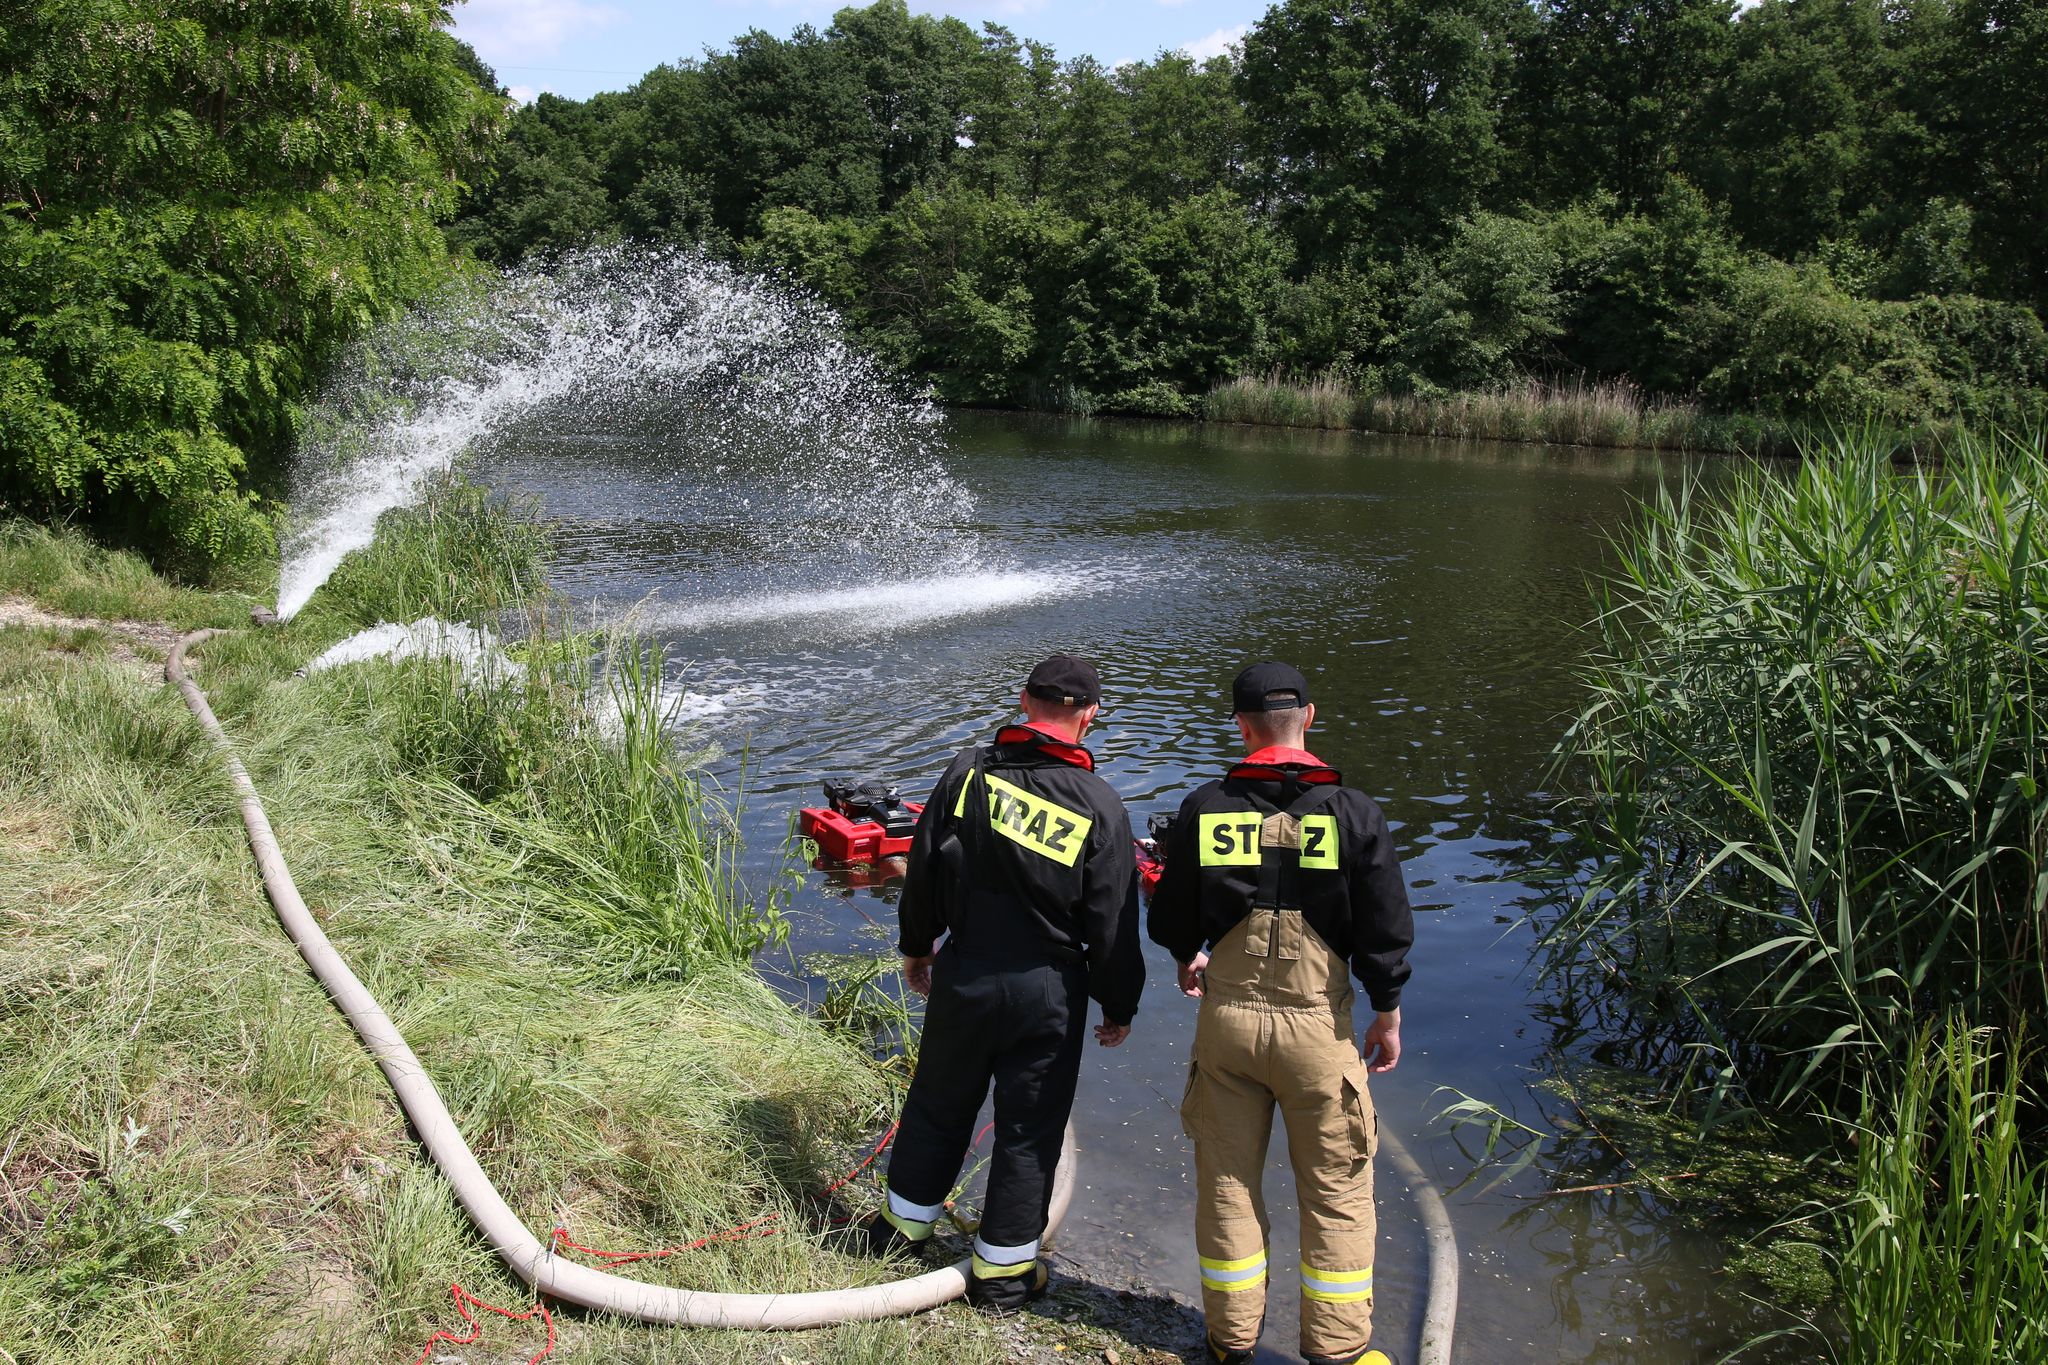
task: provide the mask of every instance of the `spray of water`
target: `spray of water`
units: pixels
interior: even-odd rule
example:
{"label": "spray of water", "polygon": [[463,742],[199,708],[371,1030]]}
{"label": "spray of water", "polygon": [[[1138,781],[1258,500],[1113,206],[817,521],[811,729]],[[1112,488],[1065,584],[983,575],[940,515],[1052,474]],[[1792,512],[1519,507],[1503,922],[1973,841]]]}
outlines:
{"label": "spray of water", "polygon": [[971,498],[943,471],[941,417],[933,405],[909,396],[875,362],[848,344],[835,313],[816,302],[690,251],[624,246],[588,250],[501,276],[471,279],[357,347],[303,427],[290,522],[282,544],[278,613],[294,616],[349,552],[370,544],[380,515],[415,500],[429,480],[490,440],[551,413],[660,412],[664,459],[711,476],[740,465],[748,472],[731,519],[758,522],[764,506],[773,508],[788,544],[856,538],[902,561],[946,536],[946,558],[960,563],[964,547],[954,532],[972,510]]}
{"label": "spray of water", "polygon": [[876,581],[854,588],[836,588],[757,594],[650,610],[643,615],[646,624],[672,630],[695,631],[724,626],[808,621],[839,626],[844,632],[868,634],[999,612],[1049,599],[1070,599],[1106,590],[1113,582],[1108,574],[1095,570],[1056,568],[1048,570],[985,571]]}

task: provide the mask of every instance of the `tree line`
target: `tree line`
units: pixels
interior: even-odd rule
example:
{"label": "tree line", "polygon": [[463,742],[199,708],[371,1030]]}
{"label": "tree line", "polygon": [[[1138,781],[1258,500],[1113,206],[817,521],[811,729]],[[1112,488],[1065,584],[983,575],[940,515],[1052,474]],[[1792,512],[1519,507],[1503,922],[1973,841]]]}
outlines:
{"label": "tree line", "polygon": [[1112,67],[989,26],[909,13],[902,0],[883,0],[781,38],[758,30],[586,102],[544,95],[515,114],[484,189],[450,229],[456,242],[499,263],[607,237],[688,242],[797,279],[839,307],[866,341],[955,401],[1185,414],[1211,386],[1236,374],[1340,375],[1365,391],[1479,390],[1528,376],[1617,379],[1719,408],[1834,421],[2025,420],[2048,407],[2048,5],[2024,0],[1557,0],[1293,0],[1272,6],[1234,52],[1199,63],[1176,51]]}
{"label": "tree line", "polygon": [[1176,51],[1117,66],[884,0],[782,38],[758,31],[585,102],[543,97],[514,113],[490,70],[449,34],[446,6],[407,0],[276,6],[232,0],[23,0],[0,26],[0,510],[76,518],[194,573],[262,548],[299,410],[343,345],[477,260],[497,264],[611,238],[684,243],[794,279],[839,307],[863,341],[951,401],[1177,415],[1234,375],[1337,378],[1346,392],[1423,395],[1497,388],[1528,377],[1615,380],[1732,411],[1849,421],[2041,420],[2048,393],[2048,6],[2034,0],[1613,0],[1294,0],[1271,7],[1235,52],[1199,63]]}

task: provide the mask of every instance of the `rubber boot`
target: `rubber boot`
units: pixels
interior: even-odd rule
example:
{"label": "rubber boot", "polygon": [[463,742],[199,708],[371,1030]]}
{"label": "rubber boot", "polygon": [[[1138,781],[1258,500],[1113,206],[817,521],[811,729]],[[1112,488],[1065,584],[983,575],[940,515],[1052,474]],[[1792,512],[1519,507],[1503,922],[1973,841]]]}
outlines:
{"label": "rubber boot", "polygon": [[1392,1357],[1382,1350],[1369,1348],[1357,1353],[1343,1356],[1329,1356],[1307,1355],[1304,1358],[1308,1365],[1396,1365]]}
{"label": "rubber boot", "polygon": [[864,1252],[869,1256],[883,1258],[900,1255],[920,1259],[931,1244],[929,1231],[924,1239],[914,1239],[886,1217],[878,1213],[869,1218],[860,1228]]}
{"label": "rubber boot", "polygon": [[1049,1291],[1049,1270],[1043,1261],[1034,1261],[1030,1271],[1023,1274],[991,1278],[970,1275],[966,1297],[970,1305],[987,1315],[1001,1317],[1020,1311],[1028,1304],[1044,1297]]}
{"label": "rubber boot", "polygon": [[1207,1350],[1207,1359],[1219,1365],[1249,1365],[1254,1359],[1254,1351],[1250,1349],[1237,1349],[1222,1347],[1206,1334],[1204,1339]]}

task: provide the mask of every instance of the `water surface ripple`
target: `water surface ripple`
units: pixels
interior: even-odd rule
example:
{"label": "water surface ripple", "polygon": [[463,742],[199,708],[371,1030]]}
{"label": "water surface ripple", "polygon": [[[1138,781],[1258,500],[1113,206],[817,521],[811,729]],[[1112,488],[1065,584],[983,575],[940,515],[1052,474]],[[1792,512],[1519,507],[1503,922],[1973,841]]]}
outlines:
{"label": "water surface ripple", "polygon": [[[664,429],[657,411],[622,422],[613,408],[556,408],[498,437],[486,463],[493,480],[537,494],[561,519],[557,584],[589,602],[638,610],[670,647],[693,715],[726,755],[744,755],[749,869],[771,876],[793,809],[811,802],[822,777],[879,776],[926,791],[954,749],[985,735],[1005,714],[1029,665],[1055,649],[1095,656],[1106,692],[1102,723],[1089,737],[1139,827],[1231,759],[1227,682],[1245,661],[1281,657],[1309,674],[1320,712],[1314,747],[1386,807],[1420,912],[1402,1068],[1373,1086],[1382,1122],[1401,1133],[1446,1186],[1470,1169],[1454,1141],[1427,1129],[1446,1085],[1534,1121],[1530,1088],[1547,1041],[1524,973],[1527,940],[1511,926],[1525,888],[1503,869],[1542,813],[1542,773],[1561,717],[1602,540],[1674,462],[1640,454],[1372,439],[1334,434],[956,415],[948,421],[946,466],[972,504],[942,533],[916,536],[912,554],[839,556],[816,534],[792,535],[788,516],[823,517],[852,537],[899,534],[901,510],[880,505],[895,484],[866,480],[856,449],[820,475],[836,491],[793,510],[749,490],[781,486]],[[1520,1199],[1533,1185],[1451,1195],[1463,1253],[1459,1359],[1464,1362],[1714,1360],[1737,1332],[1705,1250],[1609,1203]],[[1153,948],[1149,991],[1130,1043],[1115,1052],[1090,1048],[1078,1108],[1086,1193],[1060,1253],[1084,1273],[1116,1285],[1196,1299],[1189,1158],[1175,1115],[1195,1012],[1172,990],[1171,962]],[[1421,1232],[1401,1186],[1382,1171],[1378,1317],[1404,1354],[1421,1308]],[[870,922],[893,924],[887,889],[855,888],[813,873],[799,904],[801,947],[886,950]],[[1263,1360],[1293,1360],[1293,1277],[1276,1275]],[[1292,1190],[1275,1160],[1270,1201],[1274,1262],[1295,1263]],[[724,760],[719,778],[737,789],[738,757]]]}

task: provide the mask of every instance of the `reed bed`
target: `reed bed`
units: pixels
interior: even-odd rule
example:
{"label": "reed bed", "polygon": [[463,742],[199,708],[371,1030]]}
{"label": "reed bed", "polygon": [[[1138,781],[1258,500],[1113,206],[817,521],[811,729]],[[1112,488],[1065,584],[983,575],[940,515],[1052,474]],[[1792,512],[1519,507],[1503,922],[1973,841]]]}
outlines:
{"label": "reed bed", "polygon": [[2048,677],[2048,556],[2044,556],[2044,440],[2038,435],[1959,437],[1940,466],[1897,471],[1892,448],[1851,439],[1811,450],[1796,471],[1743,467],[1709,496],[1692,484],[1661,492],[1616,546],[1617,571],[1602,589],[1585,703],[1558,749],[1562,789],[1559,901],[1541,913],[1543,963],[1563,989],[1622,999],[1626,1015],[1705,1096],[1707,1117],[1732,1100],[1789,1110],[1900,1091],[1922,1022],[1950,1013],[2008,1039],[2048,1029],[2048,770],[2042,704]]}
{"label": "reed bed", "polygon": [[1941,1039],[1922,1034],[1896,1095],[1866,1094],[1859,1126],[1855,1197],[1833,1217],[1838,1242],[1844,1337],[1841,1365],[1885,1365],[1913,1361],[2024,1365],[2048,1359],[2048,1164],[2025,1147],[2021,1067],[1986,1033],[1951,1027]]}
{"label": "reed bed", "polygon": [[1263,378],[1244,376],[1220,383],[1203,400],[1206,420],[1264,425],[1355,430],[1387,434],[1604,447],[1766,454],[1787,448],[1790,435],[1775,423],[1710,414],[1693,404],[1649,396],[1625,381],[1545,383],[1533,380],[1495,390],[1458,393],[1392,393],[1361,390],[1345,379],[1330,374],[1296,381],[1276,375]]}

